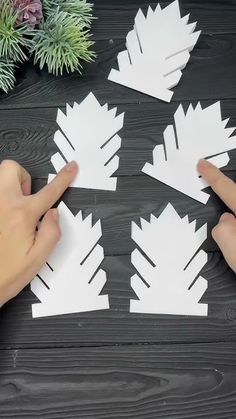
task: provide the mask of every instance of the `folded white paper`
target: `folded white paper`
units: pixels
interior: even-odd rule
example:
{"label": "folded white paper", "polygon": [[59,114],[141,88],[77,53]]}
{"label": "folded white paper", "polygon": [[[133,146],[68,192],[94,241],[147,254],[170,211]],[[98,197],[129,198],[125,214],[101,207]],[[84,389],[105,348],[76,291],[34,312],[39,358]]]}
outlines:
{"label": "folded white paper", "polygon": [[117,57],[119,70],[112,69],[109,75],[108,79],[112,81],[144,93],[167,102],[171,100],[173,93],[170,89],[177,85],[182,75],[181,71],[186,65],[190,57],[190,53],[194,47],[200,35],[200,31],[194,32],[197,23],[188,24],[189,14],[181,18],[178,0],[176,0],[164,9],[158,4],[155,10],[149,7],[146,18],[140,8],[135,18],[134,29],[127,34],[126,41],[126,46],[127,50],[120,52]]}
{"label": "folded white paper", "polygon": [[205,158],[207,159],[219,168],[226,166],[229,161],[229,155],[225,152],[236,148],[236,136],[230,137],[236,128],[226,128],[229,119],[222,120],[220,101],[204,109],[203,110],[199,102],[195,109],[190,105],[186,115],[181,104],[174,115],[175,125],[169,125],[164,132],[164,145],[157,145],[153,151],[153,164],[146,163],[141,171],[170,186],[200,202],[205,204],[211,196],[202,190],[209,185],[199,176],[197,169],[197,164],[200,159]]}
{"label": "folded white paper", "polygon": [[186,315],[192,315],[207,316],[208,308],[208,304],[198,303],[207,288],[207,282],[203,277],[199,276],[195,282],[194,281],[207,261],[207,254],[199,248],[205,240],[207,236],[207,225],[202,226],[199,230],[195,231],[196,225],[196,220],[190,223],[187,216],[181,219],[171,204],[169,204],[158,218],[151,214],[149,222],[141,218],[141,228],[133,222],[132,225],[132,238],[140,248],[142,252],[137,248],[132,252],[131,260],[138,273],[131,277],[131,285],[139,300],[130,300],[130,312],[161,314]]}
{"label": "folded white paper", "polygon": [[[60,152],[53,155],[51,161],[57,173],[68,161],[75,160],[79,166],[79,172],[73,183],[69,186],[93,189],[112,190],[116,190],[117,178],[112,176],[119,166],[119,158],[116,154],[121,146],[121,138],[116,134],[123,126],[124,118],[124,114],[116,115],[117,107],[109,110],[107,104],[102,107],[91,92],[79,106],[76,102],[73,107],[67,106],[66,115],[58,109],[57,122],[61,130],[59,130],[55,133],[54,140]],[[50,174],[49,181],[53,179],[56,175]]]}
{"label": "folded white paper", "polygon": [[109,301],[107,295],[99,295],[106,282],[106,273],[99,267],[104,257],[103,248],[97,243],[102,234],[101,225],[100,221],[92,226],[92,214],[83,220],[81,210],[75,217],[62,201],[58,208],[60,216],[60,223],[62,235],[59,243],[45,265],[41,270],[38,275],[31,283],[31,289],[41,302],[32,304],[32,313],[33,317],[40,317],[79,312],[107,309],[109,308]]}

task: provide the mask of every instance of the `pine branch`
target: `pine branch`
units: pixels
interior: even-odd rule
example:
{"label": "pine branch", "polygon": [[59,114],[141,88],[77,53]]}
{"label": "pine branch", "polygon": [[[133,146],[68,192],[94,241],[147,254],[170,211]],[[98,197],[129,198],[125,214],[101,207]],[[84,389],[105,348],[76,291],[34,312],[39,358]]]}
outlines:
{"label": "pine branch", "polygon": [[15,67],[13,62],[12,61],[8,61],[4,59],[0,59],[0,90],[2,90],[6,93],[8,93],[9,90],[13,89],[15,81],[14,71]]}
{"label": "pine branch", "polygon": [[74,15],[80,18],[86,25],[86,26],[90,26],[91,22],[93,18],[92,13],[93,4],[89,3],[88,4],[86,0],[68,0],[70,1],[64,0],[44,0],[43,4],[44,10],[45,15],[47,16],[51,14],[52,10],[56,10],[58,7],[59,11],[61,11],[66,12],[72,15]]}
{"label": "pine branch", "polygon": [[94,52],[90,51],[89,48],[95,43],[89,40],[90,35],[84,27],[84,23],[77,17],[66,12],[60,11],[57,8],[57,12],[52,12],[36,33],[33,39],[33,45],[31,52],[35,54],[34,62],[39,64],[41,70],[46,65],[48,68],[49,73],[56,75],[63,74],[64,70],[69,73],[77,71],[81,72],[82,65],[81,61],[91,62],[95,56]]}
{"label": "pine branch", "polygon": [[5,58],[9,60],[22,62],[27,59],[27,54],[26,56],[25,50],[30,49],[32,45],[32,41],[31,38],[34,34],[34,30],[25,24],[17,25],[17,20],[18,14],[13,8],[12,3],[8,0],[0,0],[0,58]]}

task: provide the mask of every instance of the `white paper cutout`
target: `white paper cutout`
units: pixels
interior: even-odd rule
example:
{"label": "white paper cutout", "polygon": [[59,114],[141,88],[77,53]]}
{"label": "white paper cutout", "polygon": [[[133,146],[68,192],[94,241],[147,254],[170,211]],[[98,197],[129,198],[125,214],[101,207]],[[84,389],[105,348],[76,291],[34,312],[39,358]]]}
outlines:
{"label": "white paper cutout", "polygon": [[108,79],[114,82],[144,93],[167,102],[171,100],[173,93],[170,89],[177,85],[182,75],[181,69],[184,69],[190,57],[190,53],[194,47],[200,35],[200,31],[194,32],[197,22],[188,25],[189,14],[181,18],[178,0],[176,0],[164,9],[158,4],[154,12],[150,6],[149,6],[146,18],[140,8],[135,18],[134,29],[127,34],[126,41],[126,46],[127,50],[120,52],[117,57],[119,70],[112,69],[109,75]]}
{"label": "white paper cutout", "polygon": [[102,234],[101,225],[100,220],[92,227],[92,214],[83,220],[81,210],[75,217],[62,201],[58,207],[60,218],[60,223],[62,235],[60,242],[46,264],[41,270],[36,278],[31,283],[31,290],[39,299],[41,303],[32,304],[32,313],[33,317],[40,317],[71,313],[81,312],[105,309],[109,309],[109,301],[107,295],[99,295],[106,282],[106,273],[99,267],[104,257],[103,248],[97,243]]}
{"label": "white paper cutout", "polygon": [[[79,172],[73,183],[69,186],[93,189],[112,190],[116,190],[117,178],[112,176],[119,166],[119,157],[115,154],[121,146],[121,139],[116,133],[123,127],[124,117],[124,113],[116,116],[117,107],[108,111],[108,105],[101,106],[93,94],[91,92],[80,105],[75,102],[73,108],[67,105],[66,115],[58,109],[57,122],[61,130],[59,130],[55,133],[54,140],[60,151],[52,156],[51,161],[57,173],[68,161],[75,160],[79,166]],[[49,182],[56,176],[49,174]]]}
{"label": "white paper cutout", "polygon": [[133,221],[132,226],[132,238],[146,256],[146,258],[137,248],[132,252],[131,260],[139,275],[136,274],[131,277],[131,285],[139,300],[130,300],[130,312],[160,314],[187,315],[192,315],[207,316],[208,308],[208,304],[198,303],[207,288],[207,282],[203,277],[199,276],[195,282],[194,281],[207,261],[207,254],[202,250],[198,250],[207,237],[207,226],[206,224],[195,232],[196,225],[196,221],[189,223],[188,216],[181,219],[171,204],[169,204],[158,218],[151,214],[150,223],[141,218],[141,229]]}
{"label": "white paper cutout", "polygon": [[204,109],[198,104],[195,109],[190,105],[186,115],[181,104],[174,115],[175,126],[169,125],[164,132],[164,145],[157,145],[153,151],[153,164],[146,163],[141,171],[193,198],[204,204],[208,201],[210,195],[201,191],[209,185],[199,176],[197,169],[197,164],[200,159],[205,158],[219,168],[226,166],[229,161],[229,155],[225,152],[236,148],[236,136],[230,137],[236,128],[225,128],[230,119],[222,120],[220,101]]}

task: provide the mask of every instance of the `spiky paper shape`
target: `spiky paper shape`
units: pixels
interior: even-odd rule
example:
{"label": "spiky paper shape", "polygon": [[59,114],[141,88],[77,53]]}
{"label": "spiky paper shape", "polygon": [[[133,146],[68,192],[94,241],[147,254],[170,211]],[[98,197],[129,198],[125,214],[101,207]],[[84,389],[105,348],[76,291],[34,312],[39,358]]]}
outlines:
{"label": "spiky paper shape", "polygon": [[157,219],[154,215],[151,215],[149,223],[141,218],[141,229],[134,223],[132,223],[132,238],[142,251],[142,254],[137,248],[132,252],[131,260],[138,273],[131,278],[131,285],[135,292],[139,300],[130,300],[130,312],[161,314],[190,315],[207,315],[208,306],[199,302],[207,288],[207,282],[203,277],[199,276],[195,282],[194,281],[207,261],[207,254],[202,250],[198,251],[200,247],[207,237],[207,228],[206,224],[195,232],[196,221],[189,223],[188,217],[181,218],[170,203]]}
{"label": "spiky paper shape", "polygon": [[33,317],[40,317],[79,312],[98,310],[109,308],[109,301],[107,295],[99,295],[106,282],[106,273],[99,267],[104,257],[103,248],[97,243],[102,234],[101,225],[100,220],[92,227],[92,215],[90,214],[87,218],[83,219],[81,210],[75,217],[62,201],[58,208],[60,216],[60,223],[62,234],[60,242],[49,259],[47,264],[43,267],[38,276],[31,283],[31,291],[38,297],[41,303],[32,304],[32,309]]}
{"label": "spiky paper shape", "polygon": [[[121,138],[116,134],[123,126],[124,114],[116,115],[117,107],[109,110],[107,105],[101,106],[94,95],[91,92],[80,104],[74,103],[73,108],[67,105],[66,115],[58,109],[57,122],[61,130],[56,132],[54,137],[54,141],[57,145],[61,153],[57,153],[52,156],[51,160],[54,167],[57,172],[64,166],[66,162],[73,160],[77,161],[79,168],[79,174],[70,186],[94,189],[112,190],[116,189],[117,178],[111,176],[118,169],[119,163],[119,158],[116,154],[121,145]],[[53,179],[55,175],[49,175],[49,182]]]}
{"label": "spiky paper shape", "polygon": [[146,18],[140,8],[137,14],[133,31],[129,32],[126,38],[126,50],[119,53],[117,59],[118,59],[119,71],[112,69],[109,75],[108,79],[115,82],[168,102],[171,100],[173,93],[170,89],[177,85],[182,75],[181,71],[186,65],[190,57],[190,53],[199,38],[200,32],[194,32],[197,23],[188,24],[189,15],[185,16],[181,19],[178,0],[177,0],[162,10],[159,3],[154,12],[150,6]]}
{"label": "spiky paper shape", "polygon": [[199,102],[195,109],[191,104],[186,113],[186,115],[181,104],[174,115],[175,125],[169,125],[164,132],[164,145],[157,145],[153,151],[153,164],[146,163],[141,171],[193,198],[202,203],[206,203],[209,199],[210,195],[203,191],[208,185],[199,175],[197,171],[197,164],[200,159],[205,158],[220,168],[226,166],[229,161],[229,156],[226,152],[236,148],[236,136],[230,137],[236,128],[226,128],[229,119],[222,120],[220,101],[204,109]]}

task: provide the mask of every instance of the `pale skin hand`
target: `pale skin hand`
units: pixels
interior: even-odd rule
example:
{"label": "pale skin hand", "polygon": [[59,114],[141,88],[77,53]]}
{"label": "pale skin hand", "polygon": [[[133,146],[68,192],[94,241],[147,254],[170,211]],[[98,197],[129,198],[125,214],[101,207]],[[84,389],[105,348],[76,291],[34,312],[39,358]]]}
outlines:
{"label": "pale skin hand", "polygon": [[232,212],[233,213],[226,212],[221,216],[218,224],[212,229],[212,235],[222,252],[226,261],[233,271],[236,271],[236,217],[235,219],[236,211],[236,183],[226,176],[217,168],[205,160],[201,160],[198,164],[197,169],[201,176],[205,179],[215,192]]}
{"label": "pale skin hand", "polygon": [[[0,163],[0,306],[18,294],[32,279],[39,271],[48,258],[53,249],[60,238],[59,218],[57,209],[50,209],[61,196],[73,180],[77,173],[78,168],[75,162],[72,162],[63,168],[53,181],[35,194],[31,196],[31,178],[28,172],[22,167],[14,161],[7,160]],[[38,232],[36,228],[40,219],[44,215]]]}

